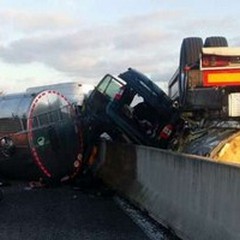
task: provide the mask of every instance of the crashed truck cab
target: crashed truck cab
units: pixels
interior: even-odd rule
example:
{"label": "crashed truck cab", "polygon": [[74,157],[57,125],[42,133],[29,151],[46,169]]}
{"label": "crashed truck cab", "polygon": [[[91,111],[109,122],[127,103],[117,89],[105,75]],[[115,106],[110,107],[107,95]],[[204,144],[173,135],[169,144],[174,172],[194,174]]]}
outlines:
{"label": "crashed truck cab", "polygon": [[[202,40],[198,38],[187,38],[182,42],[179,67],[169,82],[169,97],[173,100],[178,102],[183,112],[191,113],[196,116],[202,113],[201,117],[206,118],[223,118],[227,119],[232,117],[236,117],[240,114],[235,112],[240,110],[236,105],[240,95],[240,48],[235,48],[226,46],[226,42],[219,42],[220,47],[215,44],[208,46],[202,44]],[[206,40],[213,40],[217,37],[211,37]],[[219,36],[217,40],[223,40]]]}
{"label": "crashed truck cab", "polygon": [[111,136],[119,138],[127,142],[160,147],[166,147],[167,142],[171,139],[176,127],[180,120],[178,109],[174,106],[173,102],[162,90],[143,74],[131,68],[117,77],[108,74],[104,77],[90,96],[88,100],[88,104],[92,113],[97,120],[105,123],[101,125],[106,132]]}
{"label": "crashed truck cab", "polygon": [[169,95],[172,100],[179,103],[183,118],[189,125],[189,132],[188,136],[181,139],[182,144],[179,151],[198,155],[207,156],[216,161],[232,162],[239,163],[240,149],[240,91],[240,48],[232,47],[228,47],[227,40],[223,37],[208,37],[203,45],[202,38],[187,38],[183,40],[180,53],[180,62],[179,67],[169,83]]}

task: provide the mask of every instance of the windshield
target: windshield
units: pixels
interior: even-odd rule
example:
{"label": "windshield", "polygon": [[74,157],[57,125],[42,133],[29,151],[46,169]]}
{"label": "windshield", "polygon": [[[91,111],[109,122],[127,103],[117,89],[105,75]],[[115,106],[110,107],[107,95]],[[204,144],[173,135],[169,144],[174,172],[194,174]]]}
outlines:
{"label": "windshield", "polygon": [[106,75],[97,87],[97,90],[105,95],[109,96],[112,100],[115,96],[117,92],[118,93],[121,88],[125,85],[123,82],[117,79],[110,75]]}

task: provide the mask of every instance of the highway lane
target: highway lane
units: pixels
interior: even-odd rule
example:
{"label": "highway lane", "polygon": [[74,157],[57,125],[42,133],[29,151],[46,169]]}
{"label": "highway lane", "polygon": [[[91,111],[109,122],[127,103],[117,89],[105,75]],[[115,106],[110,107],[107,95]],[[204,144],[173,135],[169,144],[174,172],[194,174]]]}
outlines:
{"label": "highway lane", "polygon": [[[28,182],[14,182],[10,186],[2,188],[4,195],[3,199],[0,203],[0,240],[26,240],[30,239],[39,240],[63,240],[67,239],[106,240],[110,239],[123,240],[128,239],[135,240],[146,240],[150,239],[126,213],[121,209],[112,196],[104,196],[97,191],[93,192],[88,192],[77,190],[70,186],[64,186],[52,188],[39,188],[35,189],[29,188]],[[162,237],[158,239],[167,239]]]}

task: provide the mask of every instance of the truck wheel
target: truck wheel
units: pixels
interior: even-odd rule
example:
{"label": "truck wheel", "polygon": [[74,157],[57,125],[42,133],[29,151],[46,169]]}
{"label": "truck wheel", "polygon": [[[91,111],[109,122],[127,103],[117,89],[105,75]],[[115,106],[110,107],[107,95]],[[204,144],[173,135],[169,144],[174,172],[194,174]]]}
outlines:
{"label": "truck wheel", "polygon": [[212,36],[214,37],[210,37],[206,38],[204,45],[204,47],[228,47],[228,43],[226,38],[225,37],[217,36]]}
{"label": "truck wheel", "polygon": [[180,60],[179,87],[180,105],[184,105],[186,95],[187,85],[187,81],[185,76],[185,72],[184,70],[187,65],[190,65],[198,62],[201,50],[203,46],[203,41],[201,38],[197,37],[192,37],[188,38],[185,38],[182,43],[180,53]]}
{"label": "truck wheel", "polygon": [[192,64],[198,61],[201,50],[201,49],[203,46],[203,42],[201,38],[195,37],[191,37],[189,38],[185,38],[182,43],[180,53],[180,68],[184,68],[187,65]]}

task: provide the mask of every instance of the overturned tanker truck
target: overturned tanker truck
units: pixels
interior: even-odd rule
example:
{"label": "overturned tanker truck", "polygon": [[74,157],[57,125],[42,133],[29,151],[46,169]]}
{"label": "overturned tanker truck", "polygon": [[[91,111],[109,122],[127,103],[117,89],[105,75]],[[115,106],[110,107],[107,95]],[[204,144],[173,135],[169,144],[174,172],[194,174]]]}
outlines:
{"label": "overturned tanker truck", "polygon": [[59,181],[71,178],[77,174],[81,166],[82,156],[82,144],[81,133],[77,124],[74,111],[71,105],[64,95],[54,90],[47,90],[37,93],[24,93],[4,95],[0,97],[0,172],[1,176],[20,179],[38,180],[43,178],[46,182]]}

